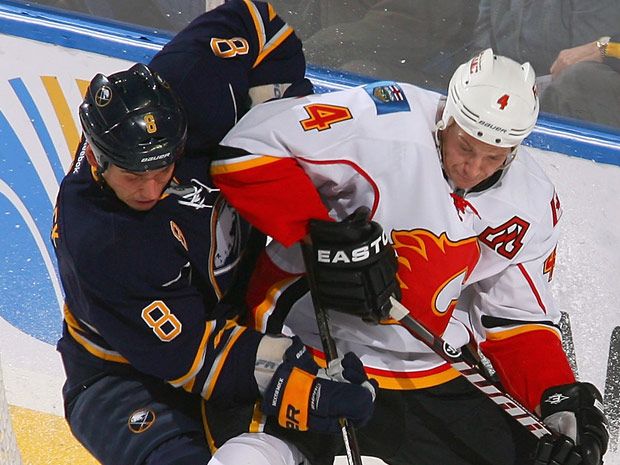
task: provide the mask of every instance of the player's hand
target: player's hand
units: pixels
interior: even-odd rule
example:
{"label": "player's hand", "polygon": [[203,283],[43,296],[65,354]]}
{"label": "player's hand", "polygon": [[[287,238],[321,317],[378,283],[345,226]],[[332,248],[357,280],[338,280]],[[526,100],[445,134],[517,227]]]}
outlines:
{"label": "player's hand", "polygon": [[294,337],[292,345],[285,351],[283,363],[278,367],[263,397],[262,410],[267,415],[276,416],[281,426],[302,431],[335,432],[340,431],[339,418],[345,417],[355,426],[363,426],[370,418],[374,409],[374,400],[377,387],[376,381],[367,378],[360,360],[352,353],[348,353],[338,362],[342,369],[320,370],[305,346],[298,337]]}
{"label": "player's hand", "polygon": [[607,449],[609,437],[607,428],[608,422],[602,410],[602,396],[595,386],[589,383],[577,383],[548,388],[543,394],[541,404],[541,415],[545,424],[559,436],[555,437],[545,436],[540,440],[536,455],[535,465],[601,465],[603,456]]}
{"label": "player's hand", "polygon": [[397,259],[394,250],[382,228],[378,223],[369,220],[370,211],[365,207],[361,207],[341,222],[333,222],[314,220],[310,222],[310,235],[314,257],[313,265],[319,304],[325,308],[359,316],[366,320],[375,322],[387,317],[391,308],[390,297],[400,298],[400,288],[396,277]]}

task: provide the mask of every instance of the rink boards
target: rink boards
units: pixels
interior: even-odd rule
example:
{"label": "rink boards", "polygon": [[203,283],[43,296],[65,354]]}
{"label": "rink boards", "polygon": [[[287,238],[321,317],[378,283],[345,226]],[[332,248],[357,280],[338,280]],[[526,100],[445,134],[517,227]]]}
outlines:
{"label": "rink boards", "polygon": [[[94,464],[71,438],[62,419],[61,388],[64,374],[54,345],[60,333],[62,294],[49,237],[53,206],[60,181],[70,165],[74,149],[79,139],[77,108],[87,84],[96,72],[109,73],[126,68],[136,61],[147,61],[170,37],[20,6],[8,2],[0,5],[0,229],[0,352],[5,385],[18,440],[26,464]],[[598,360],[606,356],[610,332],[620,321],[612,305],[620,300],[616,276],[620,275],[620,260],[610,259],[606,251],[620,242],[619,232],[596,228],[604,217],[606,225],[620,223],[616,201],[620,195],[620,143],[617,136],[594,128],[576,127],[556,119],[542,119],[528,142],[533,146],[573,156],[541,152],[540,160],[556,183],[564,204],[567,235],[564,260],[559,254],[557,296],[561,308],[571,314],[578,360],[582,375],[603,388],[605,363]],[[309,67],[309,74],[320,91],[330,91],[360,83],[359,77]],[[603,317],[593,320],[586,310],[604,311]]]}

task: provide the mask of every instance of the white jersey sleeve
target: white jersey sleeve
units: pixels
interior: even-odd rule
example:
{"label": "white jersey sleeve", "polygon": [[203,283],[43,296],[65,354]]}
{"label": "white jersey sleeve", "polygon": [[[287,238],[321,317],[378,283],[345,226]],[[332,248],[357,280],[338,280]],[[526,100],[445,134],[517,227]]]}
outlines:
{"label": "white jersey sleeve", "polygon": [[562,214],[558,197],[553,186],[526,148],[520,147],[517,157],[493,188],[482,192],[469,194],[467,198],[477,211],[468,213],[469,219],[478,234],[481,250],[481,258],[472,275],[469,288],[464,291],[460,306],[469,306],[477,321],[477,332],[483,335],[503,330],[513,325],[536,323],[553,325],[559,323],[560,313],[554,303],[550,285],[553,276],[559,231],[557,225]]}

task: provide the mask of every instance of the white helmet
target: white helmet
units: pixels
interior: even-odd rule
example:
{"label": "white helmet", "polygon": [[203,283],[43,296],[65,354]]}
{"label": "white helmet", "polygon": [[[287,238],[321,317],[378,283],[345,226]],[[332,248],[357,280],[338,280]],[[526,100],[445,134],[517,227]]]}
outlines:
{"label": "white helmet", "polygon": [[535,85],[535,72],[529,63],[520,64],[506,57],[495,55],[490,47],[459,67],[453,75],[449,84],[447,100],[442,117],[437,126],[438,130],[445,129],[450,123],[450,118],[454,118],[457,124],[472,137],[497,147],[516,147],[530,134],[537,120],[539,109],[539,103]]}

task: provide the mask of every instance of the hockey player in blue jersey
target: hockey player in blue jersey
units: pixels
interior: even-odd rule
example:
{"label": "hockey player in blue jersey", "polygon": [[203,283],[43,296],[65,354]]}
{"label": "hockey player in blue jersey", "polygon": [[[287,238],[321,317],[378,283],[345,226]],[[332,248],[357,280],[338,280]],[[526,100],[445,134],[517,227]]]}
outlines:
{"label": "hockey player in blue jersey", "polygon": [[[221,443],[250,429],[255,405],[271,415],[263,431],[282,426],[295,430],[290,443],[297,464],[302,460],[304,434],[339,431],[338,418],[346,417],[359,426],[367,421],[373,410],[374,384],[368,382],[358,359],[351,354],[342,360],[345,383],[319,376],[318,368],[299,339],[267,336],[237,324],[247,275],[252,267],[254,247],[262,247],[250,228],[213,188],[208,172],[208,149],[234,124],[248,97],[255,100],[273,97],[282,89],[307,88],[300,42],[266,3],[233,1],[197,19],[154,59],[151,67],[141,64],[108,76],[99,74],[92,80],[79,111],[84,137],[58,194],[52,236],[66,299],[62,339],[58,342],[67,377],[63,391],[66,418],[74,435],[103,465],[206,464]],[[186,75],[193,77],[211,106],[194,105],[187,116],[174,91]],[[284,448],[281,440],[272,439],[273,454]],[[171,78],[172,86],[155,71]]]}

